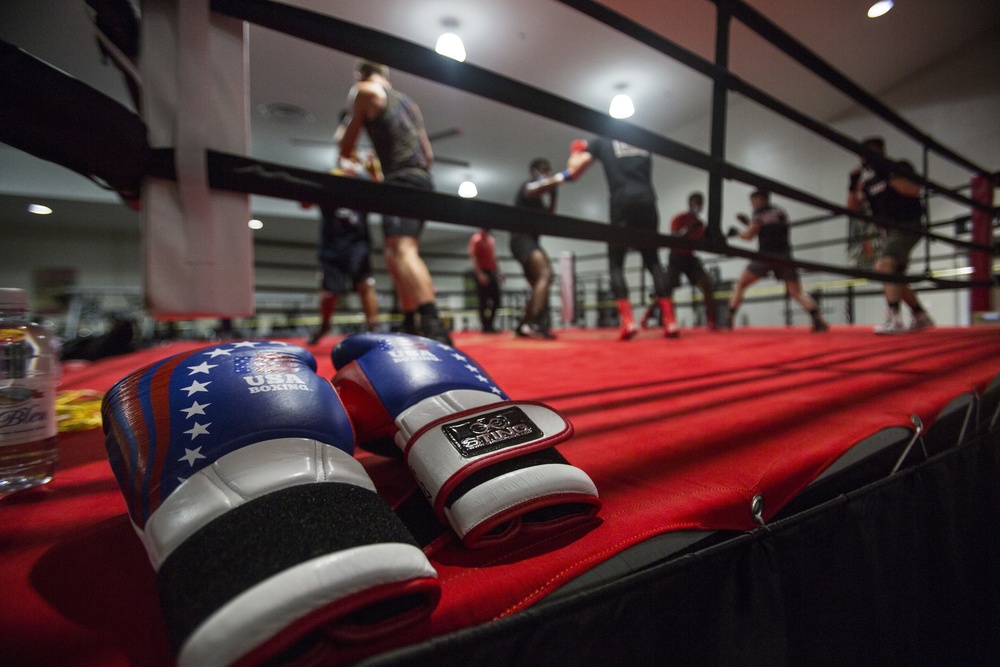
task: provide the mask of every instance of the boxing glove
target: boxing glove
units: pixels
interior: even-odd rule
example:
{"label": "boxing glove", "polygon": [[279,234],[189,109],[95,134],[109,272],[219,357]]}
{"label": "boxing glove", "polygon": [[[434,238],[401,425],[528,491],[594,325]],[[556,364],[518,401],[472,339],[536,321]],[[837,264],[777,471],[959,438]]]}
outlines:
{"label": "boxing glove", "polygon": [[861,181],[862,173],[862,168],[859,167],[851,171],[849,177],[849,185],[848,192],[856,192]]}
{"label": "boxing glove", "polygon": [[588,143],[585,139],[576,139],[571,142],[570,147],[570,154],[575,153],[587,151]]}
{"label": "boxing glove", "polygon": [[441,595],[435,571],[406,528],[379,495],[361,464],[353,457],[354,435],[349,417],[330,383],[315,373],[315,360],[304,349],[280,343],[246,341],[215,346],[173,356],[128,375],[107,392],[101,408],[109,461],[128,507],[129,515],[157,573],[157,585],[171,644],[180,665],[295,664],[297,658],[323,656],[341,646],[381,636],[429,615]]}
{"label": "boxing glove", "polygon": [[333,382],[356,427],[359,445],[375,444],[391,436],[440,521],[452,527],[467,548],[481,548],[504,541],[521,531],[548,531],[591,518],[601,508],[596,487],[585,472],[569,464],[553,446],[573,435],[572,425],[556,411],[538,402],[512,401],[472,359],[447,345],[419,337],[396,334],[356,334],[343,339],[331,353],[336,372]]}

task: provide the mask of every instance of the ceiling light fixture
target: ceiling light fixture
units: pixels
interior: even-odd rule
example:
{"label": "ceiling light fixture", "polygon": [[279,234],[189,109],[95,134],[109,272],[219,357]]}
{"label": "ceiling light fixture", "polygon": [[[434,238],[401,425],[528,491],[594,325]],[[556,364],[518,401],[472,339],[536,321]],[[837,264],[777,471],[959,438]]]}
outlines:
{"label": "ceiling light fixture", "polygon": [[[438,38],[435,49],[438,54],[448,57],[463,63],[466,58],[466,51],[463,43],[460,37],[454,31],[447,31]],[[458,27],[458,23],[457,18],[447,17],[441,21],[445,27],[453,29]]]}
{"label": "ceiling light fixture", "polygon": [[472,182],[467,180],[461,183],[458,190],[459,196],[465,198],[474,198],[479,194],[476,185]]}
{"label": "ceiling light fixture", "polygon": [[262,221],[258,219],[251,219],[248,223],[248,228],[255,230],[262,229],[263,225]]}
{"label": "ceiling light fixture", "polygon": [[880,0],[874,3],[868,10],[867,15],[870,18],[876,18],[882,16],[888,12],[893,8],[894,4],[893,0]]}
{"label": "ceiling light fixture", "polygon": [[47,215],[52,213],[53,211],[50,207],[42,205],[36,204],[30,204],[28,207],[28,212],[39,215]]}
{"label": "ceiling light fixture", "polygon": [[631,117],[635,111],[634,105],[630,97],[627,94],[621,93],[614,96],[611,102],[609,110],[609,115],[614,118],[619,119],[623,119]]}
{"label": "ceiling light fixture", "polygon": [[448,57],[463,63],[466,58],[466,53],[464,45],[461,39],[457,34],[451,33],[444,33],[438,39],[435,49],[438,54]]}

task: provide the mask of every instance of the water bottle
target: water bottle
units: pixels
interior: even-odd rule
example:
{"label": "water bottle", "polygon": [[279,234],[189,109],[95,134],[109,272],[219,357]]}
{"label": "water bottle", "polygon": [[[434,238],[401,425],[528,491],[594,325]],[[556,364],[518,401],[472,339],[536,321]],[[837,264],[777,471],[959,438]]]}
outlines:
{"label": "water bottle", "polygon": [[58,457],[55,406],[55,385],[58,362],[53,353],[51,333],[28,320],[27,293],[22,289],[0,288],[0,495],[44,484],[52,479]]}

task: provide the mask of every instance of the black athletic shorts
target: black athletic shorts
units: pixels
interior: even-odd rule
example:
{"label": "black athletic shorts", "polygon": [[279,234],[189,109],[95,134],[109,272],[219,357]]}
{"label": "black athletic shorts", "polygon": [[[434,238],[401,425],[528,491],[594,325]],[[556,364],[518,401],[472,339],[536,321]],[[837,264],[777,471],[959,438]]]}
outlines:
{"label": "black athletic shorts", "polygon": [[[797,268],[793,265],[784,265],[766,261],[754,260],[749,263],[747,269],[754,274],[762,278],[766,277],[772,271],[776,279],[784,281],[794,281],[799,279],[799,273]],[[791,259],[790,253],[787,258]]]}
{"label": "black athletic shorts", "polygon": [[686,275],[691,285],[697,285],[703,278],[706,274],[702,261],[697,256],[691,255],[682,255],[671,253],[669,257],[667,269],[667,282],[672,288],[680,286],[680,275]]}
{"label": "black athletic shorts", "polygon": [[881,253],[881,257],[889,257],[895,260],[897,273],[905,273],[908,267],[912,251],[922,238],[922,234],[918,231],[913,232],[892,228],[890,229],[883,229],[884,243]]}
{"label": "black athletic shorts", "polygon": [[[424,226],[424,219],[406,218],[398,216],[382,215],[382,230],[385,238],[403,236],[419,238]],[[433,190],[433,182],[429,174],[425,172],[406,171],[396,174],[386,175],[384,182],[388,184],[399,185],[428,190]]]}
{"label": "black athletic shorts", "polygon": [[513,255],[522,266],[526,267],[529,263],[531,254],[535,250],[541,250],[538,236],[516,233],[512,233],[510,241],[510,247]]}
{"label": "black athletic shorts", "polygon": [[370,243],[365,241],[345,244],[337,248],[335,258],[321,260],[322,273],[321,288],[326,291],[335,294],[342,295],[353,291],[356,286],[372,278],[372,270],[370,260]]}

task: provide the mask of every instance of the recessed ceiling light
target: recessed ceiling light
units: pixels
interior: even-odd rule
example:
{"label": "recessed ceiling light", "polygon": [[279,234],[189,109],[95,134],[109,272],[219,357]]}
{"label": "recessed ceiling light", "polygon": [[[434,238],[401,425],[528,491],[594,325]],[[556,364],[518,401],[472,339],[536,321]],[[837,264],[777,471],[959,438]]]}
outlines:
{"label": "recessed ceiling light", "polygon": [[628,95],[622,93],[617,95],[612,99],[609,110],[609,115],[617,119],[622,119],[630,117],[634,114],[635,110],[634,105],[631,99]]}
{"label": "recessed ceiling light", "polygon": [[32,204],[28,206],[28,211],[31,213],[41,215],[47,215],[53,212],[51,208],[47,206],[36,204]]}
{"label": "recessed ceiling light", "polygon": [[448,57],[463,63],[466,58],[466,51],[463,43],[461,39],[457,34],[448,32],[443,34],[438,38],[435,49],[438,54]]}
{"label": "recessed ceiling light", "polygon": [[466,58],[466,51],[463,43],[461,39],[456,33],[459,23],[458,18],[447,16],[440,21],[446,30],[438,39],[434,50],[439,54],[453,59],[463,63]]}
{"label": "recessed ceiling light", "polygon": [[889,12],[894,6],[893,0],[880,0],[874,3],[868,10],[867,15],[870,18],[877,18]]}
{"label": "recessed ceiling light", "polygon": [[472,181],[465,181],[460,184],[458,191],[459,196],[466,198],[474,198],[479,194],[476,186]]}
{"label": "recessed ceiling light", "polygon": [[311,123],[315,121],[315,117],[303,108],[295,104],[280,102],[272,102],[258,105],[257,109],[259,114],[266,118],[272,119],[276,121],[295,125]]}

